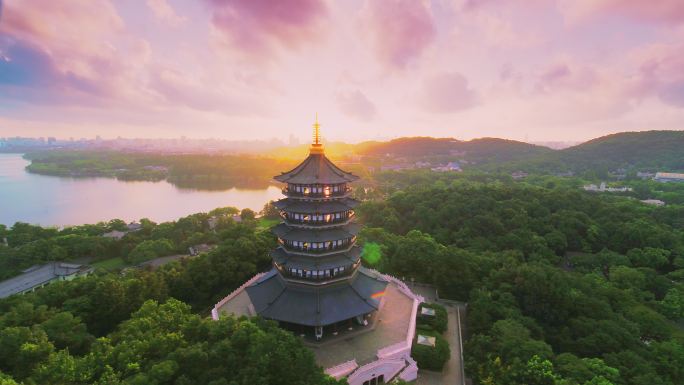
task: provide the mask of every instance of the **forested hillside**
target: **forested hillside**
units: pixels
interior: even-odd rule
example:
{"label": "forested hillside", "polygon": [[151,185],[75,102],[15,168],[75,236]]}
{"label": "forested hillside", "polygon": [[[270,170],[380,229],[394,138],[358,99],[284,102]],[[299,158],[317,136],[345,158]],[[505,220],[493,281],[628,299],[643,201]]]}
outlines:
{"label": "forested hillside", "polygon": [[509,170],[524,170],[531,173],[554,173],[571,171],[578,174],[590,175],[605,177],[609,172],[623,169],[628,172],[645,171],[684,171],[684,131],[646,131],[642,132],[628,132],[610,135],[592,140],[573,147],[536,156],[508,164],[500,164],[494,165],[489,169]]}
{"label": "forested hillside", "polygon": [[526,159],[534,155],[546,154],[553,151],[548,148],[516,141],[494,138],[484,138],[467,141],[462,141],[451,138],[412,137],[395,139],[387,142],[364,142],[357,145],[354,151],[360,155],[375,157],[387,156],[414,159],[436,160],[449,158],[454,159],[463,159],[475,163],[492,163]]}
{"label": "forested hillside", "polygon": [[677,384],[684,383],[684,256],[684,208],[680,206],[654,208],[623,197],[592,195],[560,184],[542,187],[481,176],[476,179],[456,178],[449,182],[421,183],[417,179],[384,201],[364,204],[359,213],[367,227],[362,234],[363,241],[379,244],[382,256],[374,267],[395,275],[437,285],[441,296],[468,302],[467,335],[465,350],[466,372],[478,384],[632,385]]}

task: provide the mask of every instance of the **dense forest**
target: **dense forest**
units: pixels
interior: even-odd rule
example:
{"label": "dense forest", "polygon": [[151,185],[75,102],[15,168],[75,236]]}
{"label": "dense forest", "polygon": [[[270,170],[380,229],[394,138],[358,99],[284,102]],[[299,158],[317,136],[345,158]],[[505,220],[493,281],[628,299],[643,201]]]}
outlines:
{"label": "dense forest", "polygon": [[591,194],[561,185],[541,186],[486,177],[440,180],[433,183],[415,183],[421,175],[413,175],[412,181],[397,177],[398,188],[386,201],[364,203],[359,213],[366,226],[362,236],[366,245],[380,245],[382,257],[373,259],[376,268],[399,276],[436,284],[441,296],[468,302],[467,331],[468,339],[465,345],[466,372],[478,384],[552,384],[561,385],[616,384],[633,385],[684,384],[684,206],[654,208],[624,197]]}
{"label": "dense forest", "polygon": [[[270,264],[268,252],[274,245],[273,237],[253,220],[245,220],[238,225],[229,219],[217,225],[215,237],[218,247],[205,255],[172,263],[157,269],[139,269],[126,272],[100,272],[80,279],[55,283],[35,292],[0,300],[0,384],[213,384],[336,384],[317,367],[312,354],[295,336],[278,328],[274,323],[261,320],[227,318],[217,322],[206,317],[211,306],[257,272],[267,269]],[[207,214],[199,214],[160,225],[149,222],[140,231],[126,235],[118,247],[135,251],[131,245],[162,239],[174,244],[208,231]],[[19,248],[35,243],[47,242],[64,236],[50,230],[24,224],[1,229],[11,244],[0,249]],[[87,226],[71,229],[72,234],[82,232],[81,242],[88,244]]]}
{"label": "dense forest", "polygon": [[[356,195],[366,201],[359,208],[359,219],[366,226],[361,235],[365,264],[384,272],[437,286],[441,297],[468,302],[465,351],[466,374],[477,384],[578,385],[676,385],[684,383],[684,189],[681,184],[626,180],[635,190],[619,194],[588,193],[581,189],[584,179],[533,174],[518,182],[505,172],[440,173],[418,170],[375,173],[370,189],[357,188]],[[0,239],[7,238],[7,245],[0,243],[0,270],[5,278],[30,265],[44,261],[123,258],[130,264],[169,253],[181,252],[191,245],[208,242],[219,246],[207,254],[160,267],[98,273],[87,278],[53,284],[34,293],[0,300],[0,383],[49,384],[304,384],[333,383],[315,364],[312,355],[291,335],[260,319],[229,319],[216,323],[205,319],[212,304],[271,263],[267,252],[275,245],[273,236],[246,211],[240,225],[229,219],[238,210],[227,208],[159,224],[142,219],[142,229],[117,240],[101,237],[107,231],[125,229],[122,221],[55,229],[18,223],[9,228],[0,225]],[[666,199],[665,207],[647,206],[637,199]],[[215,229],[209,227],[210,216],[222,217]]]}

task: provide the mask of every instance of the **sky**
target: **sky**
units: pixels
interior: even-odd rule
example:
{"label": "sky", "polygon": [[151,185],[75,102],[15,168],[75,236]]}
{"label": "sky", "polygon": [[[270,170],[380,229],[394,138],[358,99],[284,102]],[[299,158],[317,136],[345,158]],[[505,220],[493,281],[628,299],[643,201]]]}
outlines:
{"label": "sky", "polygon": [[324,139],[351,142],[407,136],[431,136],[460,138],[496,137],[530,141],[580,141],[616,132],[658,129],[684,129],[684,7],[679,0],[171,0],[0,0],[0,136],[115,137],[179,137],[236,139],[298,138],[308,142],[315,113],[320,117]]}

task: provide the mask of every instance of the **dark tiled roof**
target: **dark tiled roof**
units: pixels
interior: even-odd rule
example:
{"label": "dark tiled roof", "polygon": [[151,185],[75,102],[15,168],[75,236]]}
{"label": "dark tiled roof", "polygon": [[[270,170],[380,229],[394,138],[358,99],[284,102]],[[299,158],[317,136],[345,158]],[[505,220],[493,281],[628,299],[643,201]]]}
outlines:
{"label": "dark tiled roof", "polygon": [[86,265],[75,264],[59,262],[53,262],[46,264],[33,266],[25,270],[22,274],[4,281],[0,282],[0,299],[11,295],[27,291],[62,277],[89,272],[91,268]]}
{"label": "dark tiled roof", "polygon": [[316,213],[320,214],[333,213],[345,211],[352,209],[360,203],[356,200],[351,198],[345,198],[337,200],[323,201],[307,201],[285,198],[273,203],[276,208],[290,212],[311,214]]}
{"label": "dark tiled roof", "polygon": [[326,229],[307,229],[290,227],[283,223],[281,223],[273,227],[272,231],[278,237],[289,241],[320,242],[337,240],[350,238],[358,234],[360,229],[360,225],[353,223],[338,227]]}
{"label": "dark tiled roof", "polygon": [[358,273],[350,280],[321,287],[309,287],[305,285],[297,285],[287,284],[274,269],[252,285],[247,287],[246,290],[254,307],[258,314],[266,318],[303,325],[312,326],[328,325],[377,310],[380,302],[380,298],[373,298],[373,294],[384,292],[387,282],[380,277],[359,267]]}
{"label": "dark tiled roof", "polygon": [[301,184],[335,184],[351,182],[357,180],[359,177],[342,170],[335,165],[323,154],[310,154],[303,162],[293,169],[280,175],[274,177],[275,180],[286,183]]}
{"label": "dark tiled roof", "polygon": [[322,257],[308,257],[288,254],[281,246],[271,252],[273,260],[289,269],[289,267],[309,270],[328,269],[352,264],[358,261],[360,257],[361,251],[360,247],[354,246],[350,251]]}

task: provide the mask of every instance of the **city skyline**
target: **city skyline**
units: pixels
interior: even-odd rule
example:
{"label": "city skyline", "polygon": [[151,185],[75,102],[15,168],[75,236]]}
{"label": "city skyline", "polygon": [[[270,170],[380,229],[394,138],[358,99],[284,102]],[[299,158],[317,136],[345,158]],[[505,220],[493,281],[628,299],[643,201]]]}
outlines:
{"label": "city skyline", "polygon": [[0,0],[0,136],[63,137],[218,138],[232,140],[257,140],[292,135],[305,143],[316,111],[320,114],[326,140],[350,142],[424,135],[462,139],[497,137],[531,142],[550,141],[583,141],[615,132],[681,128],[684,115],[684,45],[684,11],[676,0],[642,1],[589,0],[516,2],[504,0],[363,1],[283,0],[276,4],[265,0],[247,0],[183,2],[174,0],[118,1],[38,1]]}

